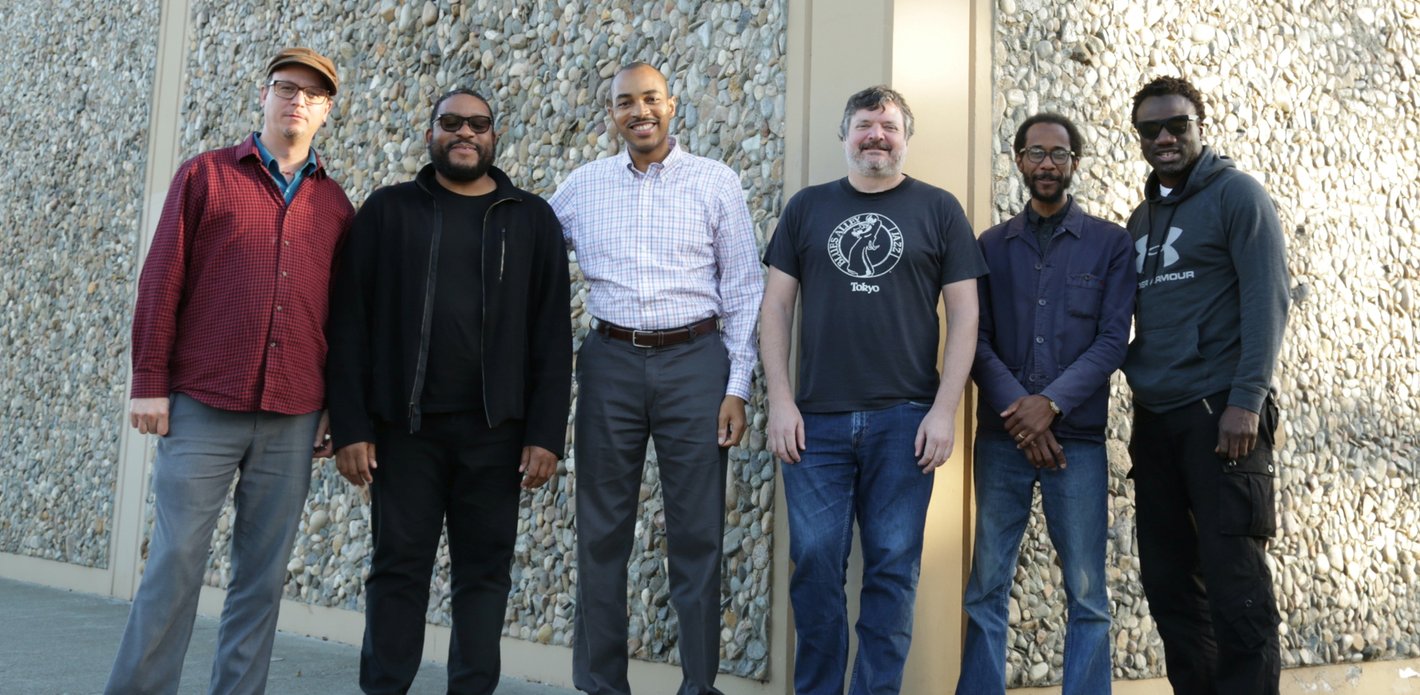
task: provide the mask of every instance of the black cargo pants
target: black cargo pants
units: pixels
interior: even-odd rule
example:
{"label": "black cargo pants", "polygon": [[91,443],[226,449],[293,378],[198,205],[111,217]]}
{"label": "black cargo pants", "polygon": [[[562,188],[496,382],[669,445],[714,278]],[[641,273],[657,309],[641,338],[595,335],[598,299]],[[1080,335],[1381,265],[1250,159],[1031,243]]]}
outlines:
{"label": "black cargo pants", "polygon": [[1169,679],[1177,695],[1276,695],[1280,684],[1279,616],[1266,559],[1266,544],[1275,532],[1274,445],[1278,411],[1271,395],[1262,404],[1256,448],[1244,459],[1230,460],[1215,453],[1219,421],[1227,403],[1227,391],[1167,412],[1152,412],[1136,404],[1130,448],[1136,495],[1137,532],[1143,587],[1164,644]]}

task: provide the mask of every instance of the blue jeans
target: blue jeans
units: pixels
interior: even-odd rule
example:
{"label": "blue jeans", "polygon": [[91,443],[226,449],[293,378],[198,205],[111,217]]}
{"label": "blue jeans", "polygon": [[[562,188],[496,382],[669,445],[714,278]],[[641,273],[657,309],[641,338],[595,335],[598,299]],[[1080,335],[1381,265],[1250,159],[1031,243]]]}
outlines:
{"label": "blue jeans", "polygon": [[799,463],[781,465],[789,516],[791,560],[795,563],[790,585],[797,641],[794,681],[797,695],[842,694],[848,649],[845,583],[854,520],[858,522],[864,567],[857,632],[859,644],[849,693],[897,694],[910,643],[926,513],[934,477],[922,473],[913,454],[915,434],[929,406],[913,402],[878,410],[823,414],[804,413],[806,448]]}
{"label": "blue jeans", "polygon": [[1008,600],[1022,538],[1030,514],[1034,484],[1039,481],[1048,533],[1060,559],[1067,598],[1068,620],[1065,645],[1063,695],[1094,695],[1111,692],[1110,614],[1105,576],[1108,462],[1104,444],[1074,439],[1059,439],[1069,465],[1064,470],[1039,470],[1033,467],[1008,437],[985,432],[975,441],[974,486],[977,500],[976,531],[972,568],[965,592],[964,607],[968,622],[957,694],[976,695],[1005,692],[1005,667]]}

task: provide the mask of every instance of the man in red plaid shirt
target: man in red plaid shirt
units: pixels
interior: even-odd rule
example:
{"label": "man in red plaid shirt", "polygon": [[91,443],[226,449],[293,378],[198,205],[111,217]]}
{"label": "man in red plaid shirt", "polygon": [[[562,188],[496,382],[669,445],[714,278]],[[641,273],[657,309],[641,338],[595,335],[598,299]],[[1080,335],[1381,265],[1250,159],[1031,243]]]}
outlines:
{"label": "man in red plaid shirt", "polygon": [[130,422],[140,433],[160,435],[152,475],[155,520],[145,570],[105,692],[126,694],[176,692],[192,628],[214,527],[235,476],[236,521],[231,536],[231,565],[209,693],[259,693],[264,691],[288,558],[309,486],[312,456],[330,456],[323,409],[325,338],[332,261],[354,216],[351,203],[311,147],[313,136],[326,121],[339,83],[332,61],[308,48],[288,48],[272,58],[260,89],[263,128],[233,147],[205,152],[184,163],[174,178],[141,275],[132,333],[133,380]]}

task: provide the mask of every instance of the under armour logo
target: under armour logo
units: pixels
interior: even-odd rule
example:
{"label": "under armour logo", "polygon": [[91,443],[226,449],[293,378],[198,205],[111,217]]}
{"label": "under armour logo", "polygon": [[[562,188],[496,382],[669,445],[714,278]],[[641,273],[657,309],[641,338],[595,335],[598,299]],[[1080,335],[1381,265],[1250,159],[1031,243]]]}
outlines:
{"label": "under armour logo", "polygon": [[1179,239],[1183,232],[1182,228],[1170,227],[1165,242],[1160,246],[1148,247],[1148,236],[1140,238],[1136,243],[1137,258],[1136,265],[1136,272],[1143,273],[1146,257],[1155,255],[1163,251],[1162,268],[1170,267],[1179,260],[1179,253],[1173,248],[1173,244]]}

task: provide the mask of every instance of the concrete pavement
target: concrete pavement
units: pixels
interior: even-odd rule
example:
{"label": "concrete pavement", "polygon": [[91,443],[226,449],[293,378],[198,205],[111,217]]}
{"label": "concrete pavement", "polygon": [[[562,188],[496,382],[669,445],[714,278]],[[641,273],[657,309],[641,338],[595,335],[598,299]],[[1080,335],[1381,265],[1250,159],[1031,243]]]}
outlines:
{"label": "concrete pavement", "polygon": [[[102,692],[129,610],[129,602],[0,578],[0,693],[7,695],[88,695]],[[358,694],[358,647],[278,632],[267,690],[273,695]],[[217,620],[199,616],[195,626],[179,691],[180,695],[200,695],[206,692],[217,630]],[[444,666],[426,661],[409,693],[416,695],[432,695],[446,692]],[[504,678],[497,695],[574,695],[570,690]]]}

